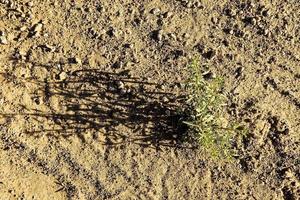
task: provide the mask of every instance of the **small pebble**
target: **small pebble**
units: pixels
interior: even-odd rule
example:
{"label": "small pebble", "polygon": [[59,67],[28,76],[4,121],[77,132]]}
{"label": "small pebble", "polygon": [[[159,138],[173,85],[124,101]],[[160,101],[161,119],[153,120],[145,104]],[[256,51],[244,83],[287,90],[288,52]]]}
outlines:
{"label": "small pebble", "polygon": [[264,35],[267,36],[269,35],[269,30],[268,29],[264,29]]}
{"label": "small pebble", "polygon": [[229,9],[228,11],[228,15],[232,17],[236,16],[237,14],[236,10],[232,9]]}
{"label": "small pebble", "polygon": [[237,78],[241,76],[244,70],[244,67],[238,67],[235,72],[235,77]]}
{"label": "small pebble", "polygon": [[26,56],[27,54],[26,50],[22,49],[19,49],[19,54],[22,56]]}
{"label": "small pebble", "polygon": [[66,72],[63,72],[59,74],[59,79],[62,80],[66,80],[68,76]]}
{"label": "small pebble", "polygon": [[46,51],[53,52],[56,50],[55,46],[52,46],[48,44],[45,44],[44,46],[46,50]]}
{"label": "small pebble", "polygon": [[34,5],[33,2],[31,2],[31,1],[26,4],[30,7],[32,7]]}
{"label": "small pebble", "polygon": [[41,32],[43,27],[43,24],[41,23],[39,23],[35,25],[34,30],[36,32]]}
{"label": "small pebble", "polygon": [[251,18],[251,21],[250,21],[252,25],[256,25],[257,24],[257,20],[255,18]]}
{"label": "small pebble", "polygon": [[160,13],[160,9],[158,8],[153,8],[150,12],[151,14],[158,15]]}
{"label": "small pebble", "polygon": [[159,30],[156,30],[152,31],[150,37],[155,40],[160,41],[163,39],[163,32],[160,28]]}
{"label": "small pebble", "polygon": [[75,58],[75,63],[77,64],[81,64],[82,62],[80,58],[76,57]]}
{"label": "small pebble", "polygon": [[199,1],[198,1],[195,3],[195,7],[198,8],[203,8],[203,7]]}
{"label": "small pebble", "polygon": [[184,33],[183,36],[183,38],[187,39],[190,38],[190,34],[188,33]]}
{"label": "small pebble", "polygon": [[8,44],[7,38],[3,35],[1,36],[0,37],[0,43],[5,45]]}
{"label": "small pebble", "polygon": [[81,64],[82,63],[81,59],[77,57],[72,57],[74,58],[70,58],[68,59],[70,64]]}
{"label": "small pebble", "polygon": [[157,34],[157,37],[158,41],[161,41],[163,37],[163,35],[162,30],[159,30]]}
{"label": "small pebble", "polygon": [[165,18],[169,18],[174,14],[171,12],[167,12],[165,13],[164,13],[163,17]]}
{"label": "small pebble", "polygon": [[116,84],[118,88],[118,89],[123,90],[121,89],[125,89],[125,84],[121,81],[117,81]]}
{"label": "small pebble", "polygon": [[218,22],[218,18],[216,17],[212,17],[211,21],[215,24],[219,23]]}
{"label": "small pebble", "polygon": [[42,98],[36,97],[33,99],[36,104],[38,105],[42,104]]}
{"label": "small pebble", "polygon": [[227,33],[231,35],[235,34],[234,33],[233,29],[227,29],[225,30],[226,32]]}
{"label": "small pebble", "polygon": [[126,48],[132,49],[134,47],[133,44],[129,43],[127,43],[123,46]]}
{"label": "small pebble", "polygon": [[110,37],[118,37],[118,32],[114,27],[110,27],[108,31],[107,30],[107,35]]}
{"label": "small pebble", "polygon": [[41,33],[43,26],[43,24],[41,23],[37,23],[39,24],[35,24],[32,30],[31,36],[32,35],[34,37],[38,37],[42,34]]}
{"label": "small pebble", "polygon": [[133,90],[129,88],[128,88],[126,92],[127,94],[131,94],[135,91]]}
{"label": "small pebble", "polygon": [[193,5],[193,3],[192,2],[188,2],[186,6],[187,8],[191,8]]}
{"label": "small pebble", "polygon": [[20,29],[20,31],[24,31],[28,28],[26,26],[22,26]]}
{"label": "small pebble", "polygon": [[216,77],[215,73],[211,72],[212,71],[209,71],[205,72],[202,74],[205,80],[206,79],[209,80],[207,79],[212,79],[216,78]]}
{"label": "small pebble", "polygon": [[180,89],[184,89],[186,86],[186,84],[184,83],[177,83],[177,84]]}
{"label": "small pebble", "polygon": [[158,89],[165,90],[166,89],[165,85],[161,84],[163,85],[158,85],[157,87]]}
{"label": "small pebble", "polygon": [[174,40],[178,39],[177,38],[175,34],[173,33],[172,33],[169,35],[171,39],[172,38]]}
{"label": "small pebble", "polygon": [[163,103],[167,103],[169,100],[165,95],[163,98],[162,96],[162,101]]}

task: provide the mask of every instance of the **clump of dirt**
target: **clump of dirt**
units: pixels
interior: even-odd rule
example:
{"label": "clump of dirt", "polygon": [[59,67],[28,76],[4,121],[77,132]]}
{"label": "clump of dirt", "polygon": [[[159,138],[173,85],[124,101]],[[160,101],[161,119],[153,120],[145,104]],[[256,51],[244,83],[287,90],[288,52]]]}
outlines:
{"label": "clump of dirt", "polygon": [[[219,1],[167,0],[139,1],[128,0],[118,1],[75,0],[61,1],[0,0],[0,155],[0,194],[3,199],[297,199],[300,187],[300,144],[300,79],[300,37],[300,3],[296,1]],[[227,120],[237,119],[250,125],[248,136],[233,144],[238,153],[232,162],[212,160],[201,151],[179,142],[184,135],[184,127],[180,127],[181,116],[178,111],[186,105],[184,84],[188,77],[186,66],[194,57],[198,57],[206,79],[221,75],[225,81],[225,93],[228,99]]]}

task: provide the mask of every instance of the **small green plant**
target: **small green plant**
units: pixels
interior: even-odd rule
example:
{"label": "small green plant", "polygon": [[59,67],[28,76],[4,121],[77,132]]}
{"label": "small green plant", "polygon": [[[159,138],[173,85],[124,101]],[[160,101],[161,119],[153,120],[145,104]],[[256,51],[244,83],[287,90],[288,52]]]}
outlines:
{"label": "small green plant", "polygon": [[224,83],[223,79],[219,77],[209,80],[205,80],[202,74],[197,60],[193,60],[189,66],[190,70],[190,78],[187,84],[188,97],[189,113],[189,119],[190,120],[183,122],[189,126],[189,135],[192,140],[196,140],[199,145],[213,157],[224,158],[228,158],[232,157],[231,144],[236,133],[244,131],[241,125],[234,123],[229,123],[225,120],[224,115],[226,103],[226,97],[221,92]]}

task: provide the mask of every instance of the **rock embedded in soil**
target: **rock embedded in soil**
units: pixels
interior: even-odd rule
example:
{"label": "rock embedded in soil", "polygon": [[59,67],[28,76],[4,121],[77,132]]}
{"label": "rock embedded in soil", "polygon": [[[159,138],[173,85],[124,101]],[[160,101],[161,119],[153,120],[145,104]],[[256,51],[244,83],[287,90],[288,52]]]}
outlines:
{"label": "rock embedded in soil", "polygon": [[167,12],[163,14],[163,17],[165,18],[169,18],[174,14],[172,12]]}
{"label": "rock embedded in soil", "polygon": [[18,51],[19,55],[19,58],[22,60],[26,60],[27,52],[27,51],[23,49],[19,49]]}
{"label": "rock embedded in soil", "polygon": [[198,2],[194,2],[196,3],[194,4],[196,8],[200,8],[200,9],[204,8],[201,3],[200,1],[196,1]]}
{"label": "rock embedded in soil", "polygon": [[161,99],[163,103],[165,103],[169,102],[169,99],[165,96],[163,96],[162,99]]}
{"label": "rock embedded in soil", "polygon": [[151,38],[157,41],[162,41],[163,37],[163,31],[161,30],[154,30],[156,31],[152,31],[151,36]]}
{"label": "rock embedded in soil", "polygon": [[0,31],[0,44],[5,44],[3,45],[8,44],[8,41],[6,35],[3,31]]}
{"label": "rock embedded in soil", "polygon": [[243,73],[244,69],[244,67],[241,67],[241,66],[237,68],[235,72],[235,76],[236,78],[240,77]]}
{"label": "rock embedded in soil", "polygon": [[157,34],[157,38],[159,42],[160,41],[163,39],[163,34],[162,30],[159,30]]}
{"label": "rock embedded in soil", "polygon": [[227,28],[223,29],[226,34],[234,35],[232,34],[234,34],[234,30],[230,28]]}
{"label": "rock embedded in soil", "polygon": [[164,84],[160,84],[162,85],[158,85],[157,88],[163,90],[167,89],[166,88]]}
{"label": "rock embedded in soil", "polygon": [[269,36],[270,34],[270,33],[268,29],[264,29],[263,32],[263,33],[265,36]]}
{"label": "rock embedded in soil", "polygon": [[236,10],[234,9],[230,9],[227,11],[229,16],[231,17],[235,17],[237,14]]}
{"label": "rock embedded in soil", "polygon": [[37,23],[33,30],[36,32],[41,32],[43,27],[43,24],[42,23],[38,23],[38,25]]}
{"label": "rock embedded in soil", "polygon": [[5,45],[8,44],[8,40],[7,40],[6,36],[2,35],[1,37],[0,35],[0,43]]}
{"label": "rock embedded in soil", "polygon": [[112,37],[117,37],[122,33],[118,31],[117,32],[116,28],[112,27],[111,26],[107,32],[106,32],[109,37],[114,38]]}
{"label": "rock embedded in soil", "polygon": [[208,72],[205,72],[201,75],[205,78],[203,79],[209,80],[207,79],[212,79],[216,78],[216,74],[210,71],[206,71]]}
{"label": "rock embedded in soil", "polygon": [[257,24],[257,20],[255,18],[251,18],[250,22],[251,22],[252,25],[256,25]]}
{"label": "rock embedded in soil", "polygon": [[38,105],[42,104],[42,98],[38,97],[36,97],[32,100]]}
{"label": "rock embedded in soil", "polygon": [[191,1],[187,3],[186,6],[187,8],[191,8],[193,5],[193,3]]}
{"label": "rock embedded in soil", "polygon": [[118,89],[123,90],[121,89],[125,89],[125,85],[123,81],[117,81],[116,84],[118,88]]}
{"label": "rock embedded in soil", "polygon": [[63,72],[59,74],[59,80],[66,80],[68,76],[66,72]]}
{"label": "rock embedded in soil", "polygon": [[177,40],[177,36],[173,33],[170,33],[169,36],[172,40]]}
{"label": "rock embedded in soil", "polygon": [[158,15],[160,14],[160,9],[158,8],[153,8],[150,12],[151,14]]}
{"label": "rock embedded in soil", "polygon": [[134,48],[133,47],[133,44],[130,43],[126,43],[125,45],[124,43],[124,47],[130,49]]}
{"label": "rock embedded in soil", "polygon": [[76,57],[75,58],[75,63],[77,64],[81,64],[82,62],[82,60],[80,58]]}
{"label": "rock embedded in soil", "polygon": [[30,7],[31,7],[35,4],[31,1],[26,4]]}
{"label": "rock embedded in soil", "polygon": [[21,28],[20,26],[20,31],[24,31],[28,28],[26,26],[22,26]]}
{"label": "rock embedded in soil", "polygon": [[69,58],[68,60],[70,64],[81,64],[82,62],[80,58],[76,57],[71,57],[73,58]]}
{"label": "rock embedded in soil", "polygon": [[41,32],[43,28],[43,24],[42,23],[38,23],[34,25],[31,32],[31,36],[34,37],[39,37],[41,34]]}
{"label": "rock embedded in soil", "polygon": [[214,50],[210,50],[206,52],[203,54],[203,57],[207,59],[211,59],[216,55],[216,51]]}
{"label": "rock embedded in soil", "polygon": [[217,24],[219,20],[217,17],[212,17],[211,19],[212,23]]}

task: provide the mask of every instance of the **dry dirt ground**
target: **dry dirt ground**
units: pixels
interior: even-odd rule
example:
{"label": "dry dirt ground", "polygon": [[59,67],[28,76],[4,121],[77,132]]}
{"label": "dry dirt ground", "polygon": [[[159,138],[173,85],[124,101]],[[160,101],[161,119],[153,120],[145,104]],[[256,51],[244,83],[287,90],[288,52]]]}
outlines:
{"label": "dry dirt ground", "polygon": [[[291,200],[300,198],[300,143],[300,2],[295,0],[233,1],[218,0],[214,1],[204,0],[52,0],[0,0],[0,199],[43,199],[154,199],[187,200],[216,199],[278,199]],[[180,117],[177,110],[184,106],[184,83],[187,78],[187,64],[195,57],[199,59],[201,68],[208,78],[219,75],[225,79],[224,93],[228,99],[226,118],[239,120],[249,124],[249,134],[240,141],[233,144],[237,152],[234,161],[213,160],[200,149],[189,148],[189,145],[179,145],[178,140],[185,130],[177,125]]]}

